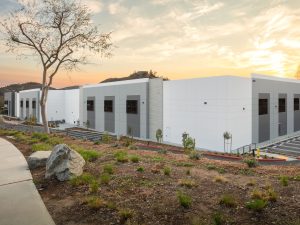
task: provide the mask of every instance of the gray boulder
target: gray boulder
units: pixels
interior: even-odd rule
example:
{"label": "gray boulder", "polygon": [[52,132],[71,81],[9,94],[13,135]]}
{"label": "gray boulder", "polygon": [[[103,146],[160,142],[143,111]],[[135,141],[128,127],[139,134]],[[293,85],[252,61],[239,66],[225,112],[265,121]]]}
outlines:
{"label": "gray boulder", "polygon": [[65,144],[62,144],[55,146],[50,156],[47,161],[46,166],[46,172],[45,177],[48,178],[55,176],[59,181],[63,181],[70,180],[72,177],[81,175],[83,171],[83,166],[85,165],[85,161],[80,154],[70,148],[66,145]]}
{"label": "gray boulder", "polygon": [[34,169],[40,167],[42,167],[46,165],[47,160],[49,157],[51,153],[51,151],[39,151],[32,153],[28,158],[27,160],[29,168],[30,169]]}

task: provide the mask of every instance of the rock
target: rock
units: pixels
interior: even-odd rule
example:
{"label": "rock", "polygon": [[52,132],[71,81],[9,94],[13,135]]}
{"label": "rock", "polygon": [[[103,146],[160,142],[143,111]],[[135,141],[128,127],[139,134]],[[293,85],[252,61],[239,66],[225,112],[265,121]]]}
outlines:
{"label": "rock", "polygon": [[46,165],[47,160],[49,157],[51,153],[51,151],[37,151],[30,155],[27,160],[28,162],[29,169],[34,169],[40,167],[42,167]]}
{"label": "rock", "polygon": [[70,180],[72,177],[81,175],[83,171],[83,166],[85,165],[85,161],[80,154],[70,148],[66,145],[65,144],[62,144],[55,146],[50,156],[47,161],[46,166],[46,172],[45,177],[48,178],[55,176],[59,181],[63,181]]}

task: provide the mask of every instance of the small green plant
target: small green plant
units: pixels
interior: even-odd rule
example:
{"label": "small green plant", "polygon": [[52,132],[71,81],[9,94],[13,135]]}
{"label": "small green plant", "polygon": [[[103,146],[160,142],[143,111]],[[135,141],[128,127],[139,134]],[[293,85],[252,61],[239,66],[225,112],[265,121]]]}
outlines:
{"label": "small green plant", "polygon": [[136,145],[134,145],[130,144],[128,147],[129,150],[137,150],[138,149]]}
{"label": "small green plant", "polygon": [[128,162],[128,153],[124,151],[119,151],[115,153],[114,156],[117,161],[123,163]]}
{"label": "small green plant", "polygon": [[91,180],[90,187],[90,191],[91,193],[95,193],[98,192],[99,188],[99,182],[95,180],[93,180],[92,182]]}
{"label": "small green plant", "polygon": [[161,154],[167,154],[168,150],[167,152],[167,149],[163,148],[159,150],[158,153]]}
{"label": "small green plant", "polygon": [[196,184],[193,180],[189,179],[183,179],[179,181],[179,185],[182,186],[189,188],[191,188],[195,186],[196,186]]}
{"label": "small green plant", "polygon": [[94,142],[94,145],[100,145],[102,143],[100,142],[102,141],[98,140]]}
{"label": "small green plant", "polygon": [[144,172],[144,167],[138,167],[137,170],[139,172]]}
{"label": "small green plant", "polygon": [[189,155],[189,158],[193,160],[199,160],[201,157],[201,155],[199,151],[194,150],[193,149]]}
{"label": "small green plant", "polygon": [[44,133],[40,133],[34,132],[36,133],[32,133],[31,137],[39,140],[43,142],[45,142],[49,140],[49,138],[48,134]]}
{"label": "small green plant", "polygon": [[111,142],[112,138],[109,134],[108,132],[104,132],[102,136],[102,140],[104,143],[109,144]]}
{"label": "small green plant", "polygon": [[111,178],[109,174],[105,173],[103,173],[100,177],[101,184],[108,184]]}
{"label": "small green plant", "polygon": [[49,139],[45,142],[53,146],[60,144],[64,143],[63,142],[63,140],[61,138],[57,137],[49,137]]}
{"label": "small green plant", "polygon": [[37,151],[50,151],[52,150],[52,146],[48,144],[44,143],[36,143],[38,144],[33,144],[32,147],[32,151],[36,152]]}
{"label": "small green plant", "polygon": [[212,219],[214,225],[221,225],[225,224],[225,222],[223,218],[223,216],[220,212],[216,212],[218,213],[213,214]]}
{"label": "small green plant", "polygon": [[278,197],[278,195],[273,188],[268,188],[267,190],[268,200],[272,202],[276,202]]}
{"label": "small green plant", "polygon": [[265,198],[266,197],[264,192],[256,188],[252,191],[251,196],[251,198],[254,199],[259,199],[264,200]]}
{"label": "small green plant", "polygon": [[245,164],[246,163],[247,164],[249,168],[253,168],[257,166],[258,164],[255,158],[247,158],[243,160]]}
{"label": "small green plant", "polygon": [[104,173],[111,174],[111,175],[114,174],[114,168],[112,164],[106,164],[105,166],[104,164],[103,171]]}
{"label": "small green plant", "polygon": [[164,175],[169,176],[170,176],[171,172],[171,168],[169,167],[164,167],[163,171],[164,173]]}
{"label": "small green plant", "polygon": [[105,205],[103,200],[101,198],[94,196],[93,197],[89,197],[87,200],[87,204],[90,208],[94,209],[98,209],[104,206]]}
{"label": "small green plant", "polygon": [[189,169],[186,170],[186,175],[190,176],[191,174],[191,170]]}
{"label": "small green plant", "polygon": [[78,186],[83,185],[90,184],[96,179],[90,174],[88,173],[84,173],[80,176],[74,177],[71,178],[70,183],[73,186]]}
{"label": "small green plant", "polygon": [[235,207],[237,204],[235,199],[232,195],[226,194],[222,196],[219,203],[222,205],[224,205],[228,207]]}
{"label": "small green plant", "polygon": [[182,143],[185,150],[190,151],[195,150],[195,139],[191,138],[188,133],[187,134],[186,132],[182,134]]}
{"label": "small green plant", "polygon": [[261,211],[267,206],[267,201],[262,199],[254,199],[246,203],[246,207],[249,209],[260,212]]}
{"label": "small green plant", "polygon": [[91,162],[96,160],[103,155],[99,152],[95,150],[90,150],[82,148],[79,148],[75,150],[83,157],[85,161],[87,161]]}
{"label": "small green plant", "polygon": [[135,155],[134,155],[130,156],[130,158],[131,162],[136,163],[138,163],[140,159],[139,156]]}
{"label": "small green plant", "polygon": [[133,211],[129,209],[121,209],[119,212],[120,219],[122,222],[123,223],[127,220],[133,217]]}
{"label": "small green plant", "polygon": [[288,186],[289,178],[286,176],[280,176],[279,180],[280,178],[280,181],[281,185],[282,183],[282,186]]}
{"label": "small green plant", "polygon": [[159,128],[156,132],[156,138],[158,143],[161,143],[162,142],[163,134],[162,130],[160,129]]}
{"label": "small green plant", "polygon": [[207,164],[206,167],[208,170],[216,170],[217,168],[215,165],[211,164]]}
{"label": "small green plant", "polygon": [[180,191],[177,192],[177,197],[180,205],[185,208],[189,208],[191,206],[192,202],[192,198],[186,194]]}

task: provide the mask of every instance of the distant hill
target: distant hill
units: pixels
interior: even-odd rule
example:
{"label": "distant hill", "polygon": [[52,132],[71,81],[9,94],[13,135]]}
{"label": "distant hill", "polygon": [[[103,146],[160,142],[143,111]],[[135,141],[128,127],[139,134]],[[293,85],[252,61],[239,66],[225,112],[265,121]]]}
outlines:
{"label": "distant hill", "polygon": [[168,80],[168,78],[165,78],[161,76],[157,76],[157,73],[150,70],[149,72],[147,71],[141,71],[135,72],[132,74],[126,77],[116,78],[109,78],[102,81],[99,83],[104,83],[120,81],[128,80],[139,79],[147,78],[151,79],[158,78],[162,78],[164,80]]}
{"label": "distant hill", "polygon": [[77,89],[81,87],[79,86],[70,86],[68,87],[62,88],[59,90],[66,90]]}
{"label": "distant hill", "polygon": [[[0,96],[4,96],[5,91],[6,92],[15,91],[21,91],[25,90],[41,88],[43,86],[39,83],[33,82],[26,82],[28,83],[18,84],[14,84],[10,85],[0,88]],[[52,89],[54,89],[53,87]]]}

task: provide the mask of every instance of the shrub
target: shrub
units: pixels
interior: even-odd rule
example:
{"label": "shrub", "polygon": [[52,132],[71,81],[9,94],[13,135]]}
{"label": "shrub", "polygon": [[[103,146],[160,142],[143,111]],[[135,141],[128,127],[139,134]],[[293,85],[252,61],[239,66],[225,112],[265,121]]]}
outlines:
{"label": "shrub", "polygon": [[137,170],[139,172],[144,172],[144,167],[138,167]]}
{"label": "shrub", "polygon": [[169,167],[164,167],[164,171],[163,169],[164,175],[169,176],[170,176],[171,170],[171,168]]}
{"label": "shrub", "polygon": [[63,140],[61,138],[57,137],[51,137],[45,142],[47,143],[54,146],[60,144],[64,143],[63,142]]}
{"label": "shrub", "polygon": [[187,169],[186,171],[186,175],[190,176],[191,174],[191,173],[190,169]]}
{"label": "shrub", "polygon": [[162,130],[160,129],[159,128],[156,132],[156,136],[157,142],[161,143],[162,142],[163,134]]}
{"label": "shrub", "polygon": [[189,208],[190,207],[192,202],[192,198],[186,194],[183,193],[179,191],[178,193],[177,191],[177,197],[181,206],[185,208]]}
{"label": "shrub", "polygon": [[108,184],[111,178],[109,174],[105,173],[103,173],[100,177],[101,184]]}
{"label": "shrub", "polygon": [[102,154],[99,152],[95,150],[89,150],[82,148],[77,148],[77,150],[76,151],[83,157],[85,161],[90,161],[88,162],[94,161],[100,157],[101,157]]}
{"label": "shrub", "polygon": [[217,168],[215,165],[211,164],[207,164],[206,167],[208,170],[216,170]]}
{"label": "shrub", "polygon": [[99,140],[95,141],[94,140],[94,145],[100,145],[101,143],[101,141]]}
{"label": "shrub", "polygon": [[193,180],[187,179],[183,179],[182,180],[181,179],[179,183],[180,185],[181,186],[185,186],[183,187],[191,188],[195,186],[196,186],[196,184]]}
{"label": "shrub", "polygon": [[268,200],[272,202],[276,202],[277,200],[278,195],[277,194],[273,188],[270,188],[267,190]]}
{"label": "shrub", "polygon": [[87,204],[90,208],[94,209],[98,209],[104,206],[104,202],[101,198],[97,197],[89,197],[87,200]]}
{"label": "shrub", "polygon": [[123,163],[128,162],[128,156],[127,152],[123,151],[119,151],[115,153],[114,156],[118,162],[119,162]]}
{"label": "shrub", "polygon": [[184,149],[189,150],[195,150],[195,139],[191,138],[188,133],[187,134],[186,132],[182,134],[182,142]]}
{"label": "shrub", "polygon": [[201,156],[200,152],[199,152],[195,150],[194,150],[189,154],[189,158],[194,160],[198,160],[202,157]]}
{"label": "shrub", "polygon": [[280,176],[280,183],[284,186],[288,186],[288,184],[289,178],[286,176]]}
{"label": "shrub", "polygon": [[249,159],[244,159],[244,163],[246,163],[250,169],[251,168],[256,167],[258,164],[256,160],[254,159],[256,158],[247,158]]}
{"label": "shrub", "polygon": [[109,164],[105,164],[107,165],[104,165],[103,170],[103,172],[109,174],[113,174],[114,173],[114,169],[113,165]]}
{"label": "shrub", "polygon": [[265,197],[265,193],[260,190],[256,188],[256,189],[253,190],[251,194],[251,198],[254,199],[259,199],[264,200],[266,196]]}
{"label": "shrub", "polygon": [[256,211],[262,211],[267,205],[267,201],[262,199],[255,199],[251,200],[252,201],[246,203],[246,207],[249,209]]}
{"label": "shrub", "polygon": [[44,143],[36,143],[38,144],[33,144],[32,147],[32,151],[36,152],[37,151],[50,151],[52,150],[52,146],[48,144]]}
{"label": "shrub", "polygon": [[136,163],[138,163],[140,159],[139,160],[139,156],[135,155],[134,155],[130,156],[130,158],[131,162]]}
{"label": "shrub", "polygon": [[102,141],[107,144],[111,142],[112,138],[108,133],[109,132],[104,132],[102,136]]}
{"label": "shrub", "polygon": [[228,207],[233,207],[237,205],[235,198],[231,195],[225,194],[227,195],[224,195],[222,196],[220,201],[219,203]]}
{"label": "shrub", "polygon": [[99,186],[99,182],[95,180],[93,180],[92,182],[91,180],[90,187],[90,192],[94,193],[98,192]]}

